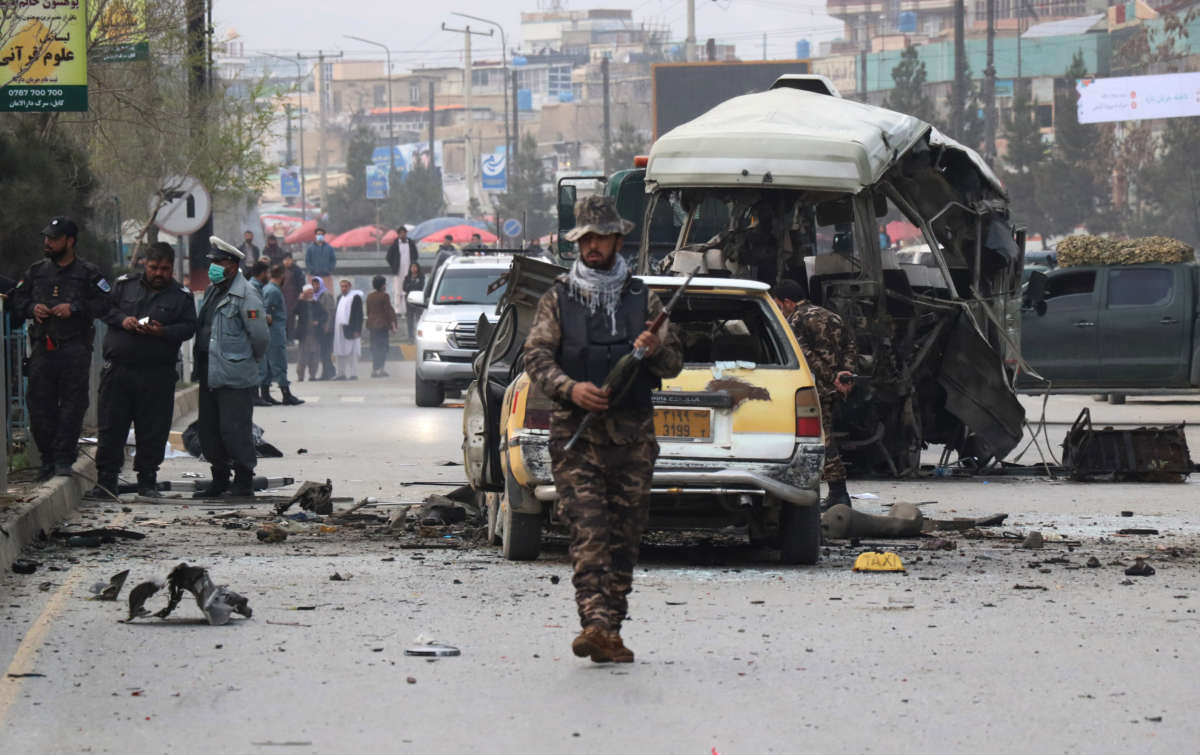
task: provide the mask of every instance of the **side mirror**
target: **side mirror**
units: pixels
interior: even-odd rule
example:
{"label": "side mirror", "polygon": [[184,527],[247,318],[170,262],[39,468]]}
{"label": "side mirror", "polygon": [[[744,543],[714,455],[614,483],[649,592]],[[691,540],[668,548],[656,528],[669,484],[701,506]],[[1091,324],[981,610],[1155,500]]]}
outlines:
{"label": "side mirror", "polygon": [[560,234],[574,227],[575,223],[574,209],[577,196],[577,187],[572,184],[560,183],[558,189],[557,205],[558,221],[558,228]]}
{"label": "side mirror", "polygon": [[1023,308],[1032,309],[1040,316],[1044,315],[1047,310],[1045,298],[1045,291],[1047,280],[1046,274],[1038,270],[1031,273],[1026,286],[1023,298]]}
{"label": "side mirror", "polygon": [[417,307],[426,307],[425,291],[415,290],[408,292],[406,299],[407,304]]}

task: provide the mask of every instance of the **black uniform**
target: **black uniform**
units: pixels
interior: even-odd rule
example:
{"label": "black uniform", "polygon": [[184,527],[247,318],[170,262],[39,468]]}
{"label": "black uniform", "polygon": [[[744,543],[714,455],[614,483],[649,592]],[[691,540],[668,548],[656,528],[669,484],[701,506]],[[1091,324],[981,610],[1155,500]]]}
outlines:
{"label": "black uniform", "polygon": [[[31,429],[42,458],[43,471],[53,466],[70,466],[78,456],[78,440],[89,401],[89,373],[94,335],[93,320],[103,318],[109,310],[111,288],[98,266],[77,258],[63,268],[50,259],[39,261],[28,268],[10,297],[13,316],[28,320],[31,345],[27,398]],[[61,318],[51,315],[39,323],[34,316],[34,307],[40,303],[51,309],[62,302],[71,304],[71,317]]]}
{"label": "black uniform", "polygon": [[[193,296],[187,288],[174,281],[161,290],[152,289],[141,274],[118,278],[113,293],[113,308],[103,319],[110,325],[103,344],[104,368],[101,378],[99,401],[99,440],[97,466],[99,482],[113,491],[123,462],[123,452],[131,421],[136,431],[136,453],[134,467],[138,474],[139,488],[152,487],[163,456],[173,417],[175,387],[178,377],[176,365],[181,344],[196,332],[196,310]],[[163,336],[137,334],[123,328],[125,317],[147,318],[163,325]]]}

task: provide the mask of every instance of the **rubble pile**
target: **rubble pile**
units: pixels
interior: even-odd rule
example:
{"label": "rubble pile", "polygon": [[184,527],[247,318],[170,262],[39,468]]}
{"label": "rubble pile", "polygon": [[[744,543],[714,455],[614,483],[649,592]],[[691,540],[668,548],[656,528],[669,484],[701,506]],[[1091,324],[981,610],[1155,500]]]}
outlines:
{"label": "rubble pile", "polygon": [[1056,249],[1058,264],[1063,267],[1090,265],[1118,265],[1148,263],[1170,264],[1195,261],[1194,249],[1178,240],[1162,236],[1153,236],[1128,239],[1120,239],[1083,234],[1069,237],[1060,242]]}

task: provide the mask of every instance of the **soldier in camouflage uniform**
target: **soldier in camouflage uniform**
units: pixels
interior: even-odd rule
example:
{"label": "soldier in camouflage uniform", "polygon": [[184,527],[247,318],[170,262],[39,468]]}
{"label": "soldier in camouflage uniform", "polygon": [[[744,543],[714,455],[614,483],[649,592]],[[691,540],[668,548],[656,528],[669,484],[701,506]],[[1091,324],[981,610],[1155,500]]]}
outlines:
{"label": "soldier in camouflage uniform", "polygon": [[[649,494],[654,465],[658,454],[650,392],[682,369],[681,347],[668,325],[654,334],[645,328],[662,310],[663,304],[640,280],[633,278],[618,250],[633,225],[620,217],[612,200],[592,195],[576,203],[577,226],[564,237],[579,244],[580,255],[568,274],[562,275],[540,300],[524,350],[526,372],[542,391],[556,402],[549,431],[552,472],[559,497],[557,514],[570,526],[574,584],[582,631],[572,644],[574,654],[598,662],[633,662],[634,655],[619,637],[642,535],[648,519]],[[617,397],[601,387],[608,373],[622,355],[644,346],[648,353],[633,386]],[[599,412],[570,451],[564,447],[588,412]]]}
{"label": "soldier in camouflage uniform", "polygon": [[826,448],[825,463],[822,476],[828,487],[828,494],[823,504],[823,509],[838,504],[852,505],[846,486],[846,470],[840,458],[839,449],[832,433],[832,420],[835,404],[852,391],[853,383],[849,378],[854,374],[857,362],[857,347],[853,333],[838,314],[809,302],[804,286],[793,280],[784,280],[774,287],[772,293],[791,326],[814,378],[820,400],[822,427]]}

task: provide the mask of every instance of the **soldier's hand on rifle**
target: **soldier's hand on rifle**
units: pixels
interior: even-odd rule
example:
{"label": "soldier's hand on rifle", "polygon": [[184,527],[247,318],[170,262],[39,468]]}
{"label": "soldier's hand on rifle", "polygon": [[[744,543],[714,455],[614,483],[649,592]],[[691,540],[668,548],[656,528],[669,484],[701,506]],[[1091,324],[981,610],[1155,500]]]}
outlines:
{"label": "soldier's hand on rifle", "polygon": [[854,384],[853,377],[853,373],[846,371],[842,371],[837,374],[835,381],[835,389],[844,396],[848,395],[853,388]]}
{"label": "soldier's hand on rifle", "polygon": [[645,349],[646,356],[652,355],[657,349],[661,341],[655,332],[647,330],[642,332],[634,342],[635,349],[641,348]]}
{"label": "soldier's hand on rifle", "polygon": [[583,409],[594,412],[606,411],[609,407],[609,392],[590,382],[576,382],[571,389],[571,401]]}

